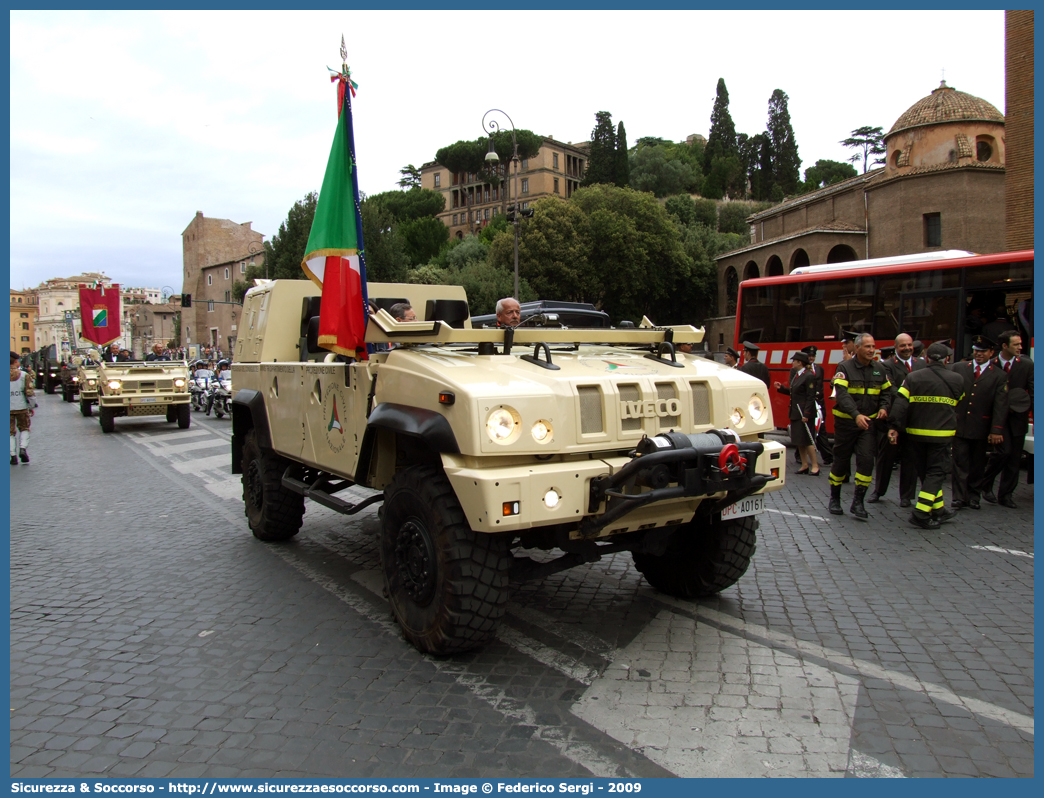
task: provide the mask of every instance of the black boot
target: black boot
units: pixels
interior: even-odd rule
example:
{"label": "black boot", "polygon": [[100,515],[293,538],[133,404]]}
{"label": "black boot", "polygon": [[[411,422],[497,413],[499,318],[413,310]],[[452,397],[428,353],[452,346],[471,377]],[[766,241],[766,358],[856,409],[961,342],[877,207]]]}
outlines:
{"label": "black boot", "polygon": [[867,491],[867,487],[858,485],[855,488],[853,501],[850,507],[850,511],[857,519],[864,520],[868,519],[868,514],[864,507],[863,501]]}
{"label": "black boot", "polygon": [[840,501],[841,485],[831,485],[830,491],[831,491],[828,509],[831,514],[838,515],[843,515],[844,513]]}
{"label": "black boot", "polygon": [[19,457],[22,463],[28,463],[29,459],[26,448],[20,448]]}

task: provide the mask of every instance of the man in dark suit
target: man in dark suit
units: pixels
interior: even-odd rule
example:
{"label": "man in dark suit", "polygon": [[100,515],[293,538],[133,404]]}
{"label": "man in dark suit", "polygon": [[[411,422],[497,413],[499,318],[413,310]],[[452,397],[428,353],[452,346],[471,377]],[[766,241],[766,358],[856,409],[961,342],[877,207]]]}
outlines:
{"label": "man in dark suit", "polygon": [[150,362],[155,361],[170,361],[170,357],[164,353],[162,345],[157,343],[153,345],[152,350],[146,357],[145,360]]}
{"label": "man in dark suit", "polygon": [[[912,450],[904,430],[900,429],[897,444],[890,443],[887,429],[878,430],[877,452],[874,489],[867,499],[868,503],[876,503],[886,494],[896,459],[900,464],[900,507],[910,507],[917,491],[917,473]],[[889,376],[894,391],[901,387],[908,374],[926,367],[926,360],[913,356],[914,342],[910,335],[902,333],[894,340],[894,354],[881,362]]]}
{"label": "man in dark suit", "polygon": [[987,458],[988,446],[1002,444],[1007,413],[1007,375],[990,361],[995,343],[980,335],[973,338],[972,346],[973,360],[956,363],[949,368],[964,379],[964,398],[957,406],[957,424],[953,447],[952,486],[953,496],[952,509],[960,509],[964,507],[980,510],[980,495]]}
{"label": "man in dark suit", "polygon": [[742,344],[744,348],[746,361],[738,368],[738,370],[756,377],[764,382],[767,388],[771,387],[771,377],[767,366],[757,359],[758,353],[761,349],[753,343],[745,340]]}
{"label": "man in dark suit", "polygon": [[106,363],[123,362],[127,362],[127,357],[121,354],[119,344],[115,342],[113,342],[107,351],[102,354],[101,360]]}
{"label": "man in dark suit", "polygon": [[736,350],[731,347],[726,347],[724,354],[724,361],[727,366],[731,368],[735,368],[739,362],[740,358],[740,354]]}
{"label": "man in dark suit", "polygon": [[[1008,392],[1007,396],[1008,410],[1003,441],[987,466],[983,479],[983,498],[991,502],[995,499],[1001,506],[1016,509],[1012,494],[1018,483],[1019,467],[1028,426],[1028,419],[1033,400],[1033,361],[1021,353],[1022,338],[1018,332],[1010,330],[999,335],[1000,353],[992,362],[1006,374]],[[992,489],[993,482],[999,473],[1000,479],[997,493],[995,498]]]}

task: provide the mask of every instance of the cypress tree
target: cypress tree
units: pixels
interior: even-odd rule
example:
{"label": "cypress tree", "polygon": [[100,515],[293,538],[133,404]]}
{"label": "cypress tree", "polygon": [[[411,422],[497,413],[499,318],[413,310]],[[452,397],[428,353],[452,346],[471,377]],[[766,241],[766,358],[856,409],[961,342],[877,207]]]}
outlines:
{"label": "cypress tree", "polygon": [[588,163],[586,173],[581,185],[585,186],[597,184],[614,184],[617,170],[616,153],[616,137],[609,112],[600,111],[596,113],[596,123],[592,133]]}
{"label": "cypress tree", "polygon": [[712,110],[711,121],[711,126],[704,154],[704,175],[710,175],[714,159],[737,155],[737,140],[735,126],[729,111],[729,96],[724,79],[720,77],[717,86],[716,99]]}
{"label": "cypress tree", "polygon": [[628,187],[630,182],[630,175],[629,158],[626,134],[624,124],[621,120],[618,124],[616,136],[616,160],[615,185],[622,187]]}
{"label": "cypress tree", "polygon": [[801,162],[788,108],[788,95],[780,89],[775,89],[769,101],[768,134],[771,143],[772,157],[772,176],[774,185],[779,187],[784,194],[791,195],[797,193],[800,182],[800,168]]}

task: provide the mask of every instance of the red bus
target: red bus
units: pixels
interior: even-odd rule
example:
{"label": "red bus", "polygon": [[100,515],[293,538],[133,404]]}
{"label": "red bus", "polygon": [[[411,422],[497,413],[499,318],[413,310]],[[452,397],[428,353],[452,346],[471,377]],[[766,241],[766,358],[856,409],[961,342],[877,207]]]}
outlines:
{"label": "red bus", "polygon": [[[970,356],[971,339],[1002,309],[1007,321],[1019,331],[1024,341],[1023,351],[1028,354],[1033,343],[1033,250],[979,256],[955,251],[800,268],[787,275],[752,279],[740,283],[737,303],[735,349],[745,340],[757,344],[774,380],[787,385],[792,355],[809,344],[818,347],[817,362],[824,367],[826,381],[831,380],[842,355],[842,332],[868,332],[874,336],[878,349],[892,347],[896,336],[904,331],[927,346],[936,341],[946,341],[955,351],[955,361]],[[771,400],[777,427],[784,427],[788,416],[788,398],[771,389]],[[825,409],[829,432],[833,430],[831,401]]]}

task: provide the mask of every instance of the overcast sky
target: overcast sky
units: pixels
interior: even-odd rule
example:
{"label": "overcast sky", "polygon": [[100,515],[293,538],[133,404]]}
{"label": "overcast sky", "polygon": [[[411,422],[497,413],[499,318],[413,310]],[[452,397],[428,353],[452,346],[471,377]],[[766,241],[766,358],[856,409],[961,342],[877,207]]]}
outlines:
{"label": "overcast sky", "polygon": [[337,69],[342,31],[359,93],[353,105],[361,190],[369,194],[395,189],[401,166],[431,161],[438,147],[482,135],[482,115],[490,108],[504,109],[517,126],[570,143],[589,140],[597,110],[625,123],[629,143],[648,135],[679,141],[693,133],[707,135],[718,77],[725,78],[737,131],[755,135],[766,127],[768,98],[776,87],[786,91],[803,170],[819,159],[845,160],[850,153],[837,143],[862,124],[889,128],[902,112],[945,80],[950,86],[985,99],[1004,111],[1004,20],[1002,11],[711,12],[705,11],[473,11],[389,12],[11,12],[11,288],[33,287],[48,278],[101,270],[121,284],[182,290],[182,232],[196,213],[253,224],[253,229],[271,238],[295,201],[320,186],[336,122],[335,92],[326,67]]}

